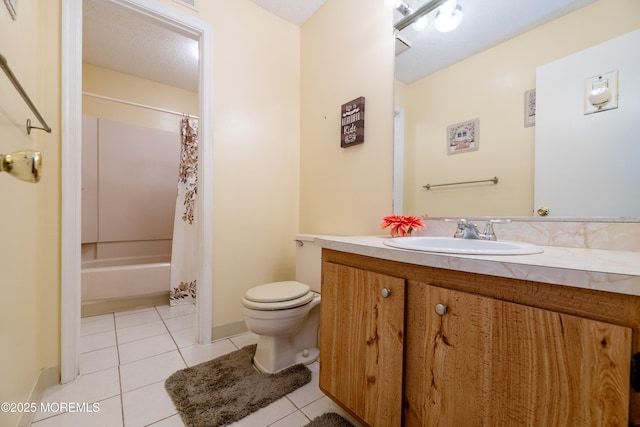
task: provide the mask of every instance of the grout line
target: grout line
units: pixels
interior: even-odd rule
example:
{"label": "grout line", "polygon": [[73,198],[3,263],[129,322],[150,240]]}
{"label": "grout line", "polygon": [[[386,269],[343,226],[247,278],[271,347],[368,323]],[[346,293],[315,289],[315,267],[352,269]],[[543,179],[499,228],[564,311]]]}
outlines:
{"label": "grout line", "polygon": [[119,367],[126,366],[145,360],[152,358],[170,353],[179,350],[177,349],[172,349],[170,350],[162,351],[162,352],[144,357],[139,359],[133,360],[129,362],[119,365]]}
{"label": "grout line", "polygon": [[122,386],[121,367],[120,350],[120,346],[118,341],[118,337],[115,313],[112,313],[114,325],[114,330],[116,346],[117,357],[117,361],[118,379],[120,394],[119,392],[120,406],[120,414],[122,422],[122,426],[125,426],[124,411],[124,403]]}
{"label": "grout line", "polygon": [[154,307],[156,311],[160,317],[163,324],[175,346],[177,351],[186,367],[190,367],[190,366],[187,362],[173,334],[169,329],[163,317],[160,313],[156,305]]}
{"label": "grout line", "polygon": [[[118,337],[118,330],[116,326],[116,317],[114,313],[111,313],[114,325],[115,343],[117,355],[117,363],[119,387],[120,411],[122,425],[126,427],[124,412],[124,394],[122,387],[121,367],[123,366],[120,356],[120,346],[123,345],[143,340],[150,337],[141,338],[125,343],[120,343]],[[175,346],[177,351],[186,367],[190,367],[183,354],[174,336],[174,332],[178,332],[185,329],[181,329],[173,332],[169,330],[164,318],[160,313],[158,306],[153,306]],[[288,396],[285,396],[295,409],[295,411],[269,425],[276,424],[285,418],[299,412],[309,422],[313,421],[309,417],[303,410],[303,408],[321,399],[324,395],[300,408]],[[247,333],[243,333],[228,337],[219,339],[211,342],[219,342],[223,340],[228,340],[235,349],[239,350],[242,347],[231,339],[243,335]],[[169,416],[152,422],[147,426],[152,426],[158,423],[173,417],[175,414]],[[165,379],[130,390],[131,391],[137,390],[144,387],[164,381]],[[132,363],[159,355],[152,355],[129,363]],[[159,354],[165,354],[175,350],[170,350]],[[198,345],[195,341],[192,345]],[[179,316],[166,318],[171,319]],[[187,346],[183,348],[188,348],[191,346]],[[101,349],[96,349],[96,351]]]}
{"label": "grout line", "polygon": [[153,426],[158,424],[159,423],[169,419],[177,415],[181,422],[184,424],[181,417],[179,413],[178,413],[171,415],[153,422],[150,424],[145,425],[145,427],[153,427]]}

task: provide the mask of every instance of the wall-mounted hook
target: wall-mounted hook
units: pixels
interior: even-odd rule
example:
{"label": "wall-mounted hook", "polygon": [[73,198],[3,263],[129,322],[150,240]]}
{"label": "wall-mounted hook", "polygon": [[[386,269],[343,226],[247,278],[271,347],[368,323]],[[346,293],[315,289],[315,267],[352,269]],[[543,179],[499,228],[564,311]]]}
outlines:
{"label": "wall-mounted hook", "polygon": [[31,120],[27,118],[26,123],[27,134],[30,135],[31,131],[31,129],[37,129],[42,130],[48,133],[51,133],[51,128],[46,128],[34,126],[31,124]]}

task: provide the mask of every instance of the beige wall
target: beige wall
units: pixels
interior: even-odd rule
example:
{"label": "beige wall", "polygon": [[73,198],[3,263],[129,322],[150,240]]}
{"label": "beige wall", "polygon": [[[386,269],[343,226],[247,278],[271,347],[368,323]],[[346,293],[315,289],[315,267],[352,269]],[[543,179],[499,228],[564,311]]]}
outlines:
{"label": "beige wall", "polygon": [[[358,0],[329,0],[302,28],[302,67],[300,187],[300,231],[307,233],[342,234],[380,234],[379,226],[383,217],[391,212],[391,201],[393,149],[393,57],[394,43],[390,10],[385,8],[382,1]],[[341,105],[361,96],[365,96],[365,143],[346,148],[340,148],[340,119]]]}
{"label": "beige wall", "polygon": [[[640,2],[633,0],[600,0],[594,4],[572,13],[408,85],[396,82],[396,104],[406,108],[405,192],[404,209],[405,214],[429,214],[433,216],[527,216],[533,214],[533,170],[535,127],[524,128],[524,92],[534,88],[536,67],[636,29],[640,27]],[[475,118],[480,120],[480,151],[447,156],[446,151],[446,126]],[[427,191],[422,189],[422,185],[492,178],[497,175],[500,180],[498,185],[489,184],[475,187],[453,187]]]}
{"label": "beige wall", "polygon": [[[189,113],[198,116],[198,93],[139,78],[93,65],[84,63],[82,89],[85,92],[146,105],[172,111]],[[83,113],[92,116],[130,124],[168,131],[175,131],[180,117],[172,114],[119,103],[90,96],[83,96]]]}
{"label": "beige wall", "polygon": [[243,321],[240,300],[247,288],[266,282],[294,278],[295,246],[293,240],[298,229],[300,110],[300,28],[266,11],[248,0],[209,0],[199,2],[200,12],[195,13],[171,0],[162,1],[212,24],[213,30],[213,212],[213,326]]}
{"label": "beige wall", "polygon": [[[0,336],[2,343],[0,354],[0,402],[23,402],[30,394],[41,370],[59,364],[60,238],[60,195],[59,191],[60,107],[60,6],[59,1],[42,0],[19,2],[17,21],[12,21],[3,4],[0,10],[0,51],[26,91],[53,131],[50,135],[36,129],[28,136],[24,125],[28,117],[37,125],[37,121],[4,74],[0,72],[0,154],[23,149],[36,149],[43,153],[43,175],[39,184],[31,184],[16,180],[5,173],[0,174],[0,193],[3,199],[0,220],[2,227],[2,243],[0,247],[0,284],[4,301],[0,314]],[[16,425],[21,414],[1,412],[0,425]]]}
{"label": "beige wall", "polygon": [[[170,0],[162,2],[211,23],[214,31],[214,94],[213,98],[214,190],[213,326],[242,320],[240,297],[248,287],[269,281],[292,278],[294,274],[294,235],[298,230],[300,107],[300,29],[269,13],[247,0],[216,0],[201,2],[199,14]],[[0,175],[0,192],[9,203],[3,203],[0,220],[5,225],[0,253],[3,293],[7,304],[0,312],[3,346],[0,356],[0,401],[23,401],[28,398],[41,369],[60,365],[60,203],[61,197],[60,166],[60,15],[61,1],[41,0],[19,3],[19,21],[12,21],[2,6],[0,13],[0,49],[53,129],[51,136],[37,131],[28,137],[22,126],[29,112],[4,76],[0,76],[0,90],[3,94],[0,110],[0,153],[29,147],[43,150],[44,174],[42,181],[35,185],[20,182],[4,174]],[[20,414],[0,414],[0,425],[16,425]],[[238,23],[255,31],[237,31]]]}
{"label": "beige wall", "polygon": [[[292,278],[294,274],[294,236],[298,229],[298,178],[300,123],[300,28],[281,19],[247,0],[236,1],[216,0],[199,2],[199,13],[170,0],[161,0],[166,4],[210,23],[213,29],[213,154],[214,252],[211,264],[213,279],[213,327],[243,321],[240,300],[247,289],[258,284]],[[183,108],[165,106],[165,100],[145,97],[146,101],[134,101],[179,111],[191,106],[187,103]],[[111,97],[129,99],[129,90],[125,87]],[[238,23],[254,31],[238,31]],[[88,82],[83,90],[99,86]],[[118,119],[127,120],[127,113]]]}

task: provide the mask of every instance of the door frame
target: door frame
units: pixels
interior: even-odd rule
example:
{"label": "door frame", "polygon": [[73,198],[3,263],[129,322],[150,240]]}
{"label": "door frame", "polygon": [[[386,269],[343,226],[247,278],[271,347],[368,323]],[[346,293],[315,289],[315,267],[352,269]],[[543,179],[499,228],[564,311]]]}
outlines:
{"label": "door frame", "polygon": [[[81,184],[82,60],[82,20],[83,0],[62,0],[61,93],[61,254],[61,302],[60,311],[61,384],[73,381],[79,374],[80,313],[81,305]],[[203,344],[211,342],[212,308],[213,201],[212,113],[213,57],[213,31],[210,24],[155,0],[103,0],[143,15],[161,25],[199,40],[199,182],[197,210],[198,220],[198,294],[196,305],[197,342]]]}
{"label": "door frame", "polygon": [[405,112],[403,108],[396,106],[394,109],[394,132],[393,155],[393,173],[392,196],[392,213],[402,215],[403,211],[404,197],[403,199],[404,184],[405,140],[404,136],[405,116]]}

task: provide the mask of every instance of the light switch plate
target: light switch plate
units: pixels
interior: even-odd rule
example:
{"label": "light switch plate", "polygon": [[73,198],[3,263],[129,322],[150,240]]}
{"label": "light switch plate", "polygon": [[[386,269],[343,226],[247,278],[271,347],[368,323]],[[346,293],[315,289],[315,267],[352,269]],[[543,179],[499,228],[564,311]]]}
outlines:
{"label": "light switch plate", "polygon": [[[591,114],[604,111],[618,108],[618,71],[614,70],[606,73],[601,74],[585,79],[584,84],[584,114]],[[610,92],[610,100],[605,105],[595,106],[589,101],[589,95],[598,88],[607,88]]]}

